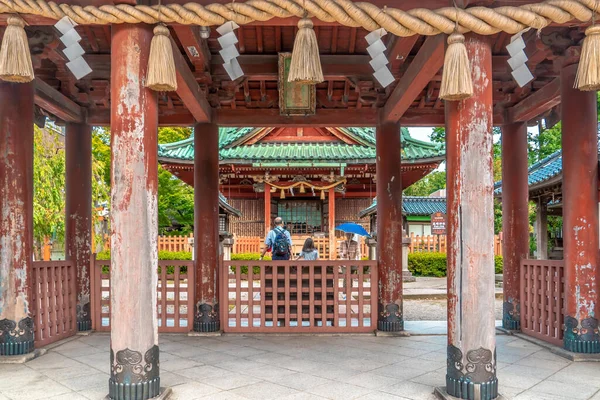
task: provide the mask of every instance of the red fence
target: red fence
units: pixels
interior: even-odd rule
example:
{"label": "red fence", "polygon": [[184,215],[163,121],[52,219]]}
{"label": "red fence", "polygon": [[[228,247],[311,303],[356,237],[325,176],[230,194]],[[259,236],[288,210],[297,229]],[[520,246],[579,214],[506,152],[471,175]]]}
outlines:
{"label": "red fence", "polygon": [[221,306],[221,325],[224,332],[257,333],[281,332],[288,333],[345,333],[371,332],[376,329],[377,311],[377,263],[372,261],[224,261],[221,270],[220,302]]}
{"label": "red fence", "polygon": [[[162,333],[188,332],[193,329],[194,303],[194,274],[193,261],[175,261],[159,260],[157,295],[158,330]],[[93,329],[100,331],[110,331],[110,260],[95,260],[92,287]]]}
{"label": "red fence", "polygon": [[563,338],[563,331],[562,327],[564,314],[565,270],[563,260],[539,260],[523,259],[521,263],[521,330],[526,334],[558,346],[562,346]]}
{"label": "red fence", "polygon": [[42,261],[33,263],[32,295],[32,310],[35,332],[35,347],[41,347],[76,334],[77,333],[76,310],[77,301],[76,272],[71,261]]}

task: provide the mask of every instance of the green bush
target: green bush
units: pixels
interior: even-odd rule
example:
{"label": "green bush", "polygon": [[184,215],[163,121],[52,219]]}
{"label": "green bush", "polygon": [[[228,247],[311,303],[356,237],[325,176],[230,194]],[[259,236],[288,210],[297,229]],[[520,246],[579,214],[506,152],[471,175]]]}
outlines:
{"label": "green bush", "polygon": [[[260,258],[260,253],[239,253],[231,255],[231,260],[234,261],[238,260],[245,261],[258,261]],[[241,266],[241,274],[248,274],[248,266]],[[260,267],[253,267],[253,274],[257,275],[260,274]],[[267,260],[271,260],[271,256],[266,256],[262,259]],[[231,267],[232,272],[235,273],[237,268]]]}
{"label": "green bush", "polygon": [[[418,252],[408,254],[408,268],[414,276],[438,277],[445,277],[447,273],[447,264],[446,253],[434,252]],[[495,256],[494,259],[495,274],[501,274],[503,270],[503,261],[502,256]]]}
{"label": "green bush", "polygon": [[[158,251],[158,260],[175,260],[179,261],[184,260],[192,260],[192,256],[191,252],[180,252],[162,251]],[[101,260],[110,260],[110,250],[105,250],[96,254],[96,259]],[[176,267],[172,265],[167,265],[167,274],[174,274],[175,268]],[[187,272],[187,267],[182,266],[179,272],[183,274]],[[105,265],[103,268],[103,273],[109,273],[109,266]],[[161,269],[159,266],[158,271],[160,274]]]}
{"label": "green bush", "polygon": [[446,276],[447,266],[446,254],[438,252],[422,252],[418,253],[410,253],[408,256],[408,270],[415,276],[440,277]]}

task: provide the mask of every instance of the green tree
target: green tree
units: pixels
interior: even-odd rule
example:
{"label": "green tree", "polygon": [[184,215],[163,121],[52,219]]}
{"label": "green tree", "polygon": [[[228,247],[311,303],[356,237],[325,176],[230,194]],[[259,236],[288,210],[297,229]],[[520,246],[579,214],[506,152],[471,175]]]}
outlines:
{"label": "green tree", "polygon": [[427,196],[436,191],[442,189],[446,187],[446,171],[434,171],[420,180],[416,182],[403,191],[403,195],[414,196]]}

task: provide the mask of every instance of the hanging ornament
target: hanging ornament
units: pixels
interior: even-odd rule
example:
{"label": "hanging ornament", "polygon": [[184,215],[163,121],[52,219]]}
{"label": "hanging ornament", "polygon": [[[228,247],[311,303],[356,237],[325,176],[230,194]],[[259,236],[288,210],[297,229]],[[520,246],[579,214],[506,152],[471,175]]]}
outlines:
{"label": "hanging ornament", "polygon": [[510,42],[506,47],[511,57],[507,61],[512,70],[511,74],[518,85],[522,87],[534,79],[534,78],[526,64],[528,58],[524,51],[526,45],[521,35],[526,31],[522,31],[512,37]]}
{"label": "hanging ornament", "polygon": [[176,70],[170,34],[168,27],[162,24],[154,26],[154,35],[151,41],[146,82],[146,87],[159,92],[177,91],[177,83]]}
{"label": "hanging ornament", "polygon": [[325,191],[323,190],[321,190],[320,200],[321,198],[321,200],[325,200]]}
{"label": "hanging ornament", "polygon": [[16,15],[10,15],[7,20],[7,27],[4,34],[0,51],[0,78],[5,81],[11,82],[22,83],[30,82],[34,79],[34,75],[27,35],[24,28],[25,24],[24,20],[20,17]]}
{"label": "hanging ornament", "polygon": [[473,88],[469,61],[467,51],[464,43],[465,39],[462,34],[455,32],[450,35],[447,40],[448,44],[445,55],[442,79],[439,97],[445,100],[453,100],[451,101],[463,100],[473,95]]}
{"label": "hanging ornament", "polygon": [[223,66],[232,81],[237,79],[244,75],[237,58],[240,55],[235,45],[238,41],[234,31],[239,28],[239,25],[233,21],[228,21],[215,30],[221,35],[218,40],[222,48],[219,52],[223,60]]}
{"label": "hanging ornament", "polygon": [[591,91],[600,89],[600,25],[596,25],[594,24],[586,29],[585,34],[586,36],[583,42],[578,68],[575,80],[575,87],[583,91]]}
{"label": "hanging ornament", "polygon": [[286,198],[285,194],[285,190],[283,189],[281,189],[280,193],[280,197],[281,199],[285,199]]}
{"label": "hanging ornament", "polygon": [[305,189],[304,184],[301,184],[300,187],[299,193],[303,194],[305,193]]}
{"label": "hanging ornament", "polygon": [[288,82],[294,82],[308,84],[317,84],[324,81],[320,60],[318,44],[312,21],[308,18],[301,18],[298,23],[298,32],[295,39],[288,76]]}
{"label": "hanging ornament", "polygon": [[53,26],[63,35],[59,38],[66,47],[63,49],[63,53],[69,61],[65,64],[78,81],[79,80],[92,72],[91,68],[83,58],[85,51],[79,43],[82,39],[75,29],[76,24],[66,15]]}
{"label": "hanging ornament", "polygon": [[372,59],[370,64],[374,70],[374,76],[381,85],[384,88],[391,84],[395,80],[387,65],[389,62],[385,54],[386,47],[381,38],[387,34],[387,32],[383,27],[368,34],[365,38],[369,44],[367,50]]}

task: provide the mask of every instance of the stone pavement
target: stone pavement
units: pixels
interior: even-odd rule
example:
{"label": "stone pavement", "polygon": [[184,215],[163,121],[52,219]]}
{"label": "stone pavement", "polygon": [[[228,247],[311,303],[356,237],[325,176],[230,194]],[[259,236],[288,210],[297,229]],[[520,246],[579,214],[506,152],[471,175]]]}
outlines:
{"label": "stone pavement", "polygon": [[[416,277],[416,282],[403,282],[403,295],[405,299],[441,298],[447,298],[447,278],[445,277],[437,278],[439,277]],[[502,287],[495,287],[495,292],[497,296],[502,294]]]}
{"label": "stone pavement", "polygon": [[[238,399],[314,399],[367,400],[436,399],[432,393],[435,386],[443,385],[445,378],[446,336],[377,337],[373,336],[248,336],[196,337],[162,334],[160,338],[161,383],[173,387],[173,399]],[[65,400],[102,399],[107,393],[109,373],[109,334],[93,334],[89,336],[80,336],[49,350],[47,354],[25,364],[0,364],[0,400],[33,400],[40,399]],[[600,363],[569,362],[536,345],[512,336],[499,335],[498,340],[498,375],[502,395],[509,399],[571,400],[576,399],[600,399]]]}

